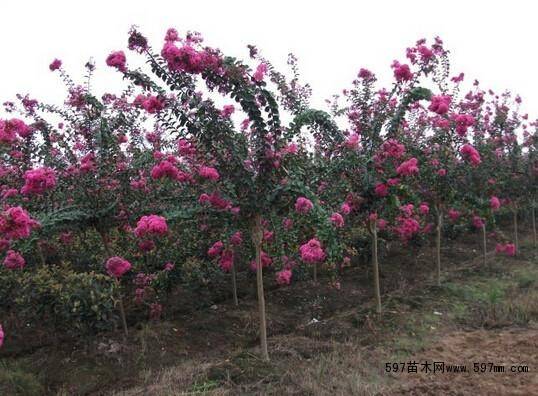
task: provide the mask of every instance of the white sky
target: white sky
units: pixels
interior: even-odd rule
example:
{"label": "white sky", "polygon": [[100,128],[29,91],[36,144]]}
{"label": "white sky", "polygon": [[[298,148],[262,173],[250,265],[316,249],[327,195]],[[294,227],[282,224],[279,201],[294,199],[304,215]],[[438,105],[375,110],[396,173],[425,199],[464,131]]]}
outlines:
{"label": "white sky", "polygon": [[187,29],[202,32],[207,45],[220,48],[224,53],[246,59],[248,55],[247,44],[256,44],[263,54],[277,66],[284,65],[289,51],[298,56],[304,80],[310,83],[314,91],[314,105],[323,106],[323,100],[349,86],[361,66],[376,72],[382,83],[387,83],[391,77],[390,65],[393,59],[405,60],[405,48],[420,38],[441,36],[447,49],[451,50],[452,74],[465,72],[467,83],[478,77],[483,87],[500,91],[509,89],[523,97],[525,109],[533,119],[538,115],[538,72],[537,68],[538,4],[534,0],[490,1],[453,0],[437,1],[389,1],[385,0],[349,1],[263,1],[162,1],[158,0],[104,1],[36,1],[0,1],[0,35],[2,54],[0,78],[0,102],[13,98],[16,93],[30,93],[31,97],[54,103],[63,101],[63,87],[57,76],[48,70],[49,63],[55,56],[63,60],[65,68],[74,76],[82,75],[84,63],[92,56],[98,68],[94,84],[99,90],[119,91],[119,75],[105,66],[104,60],[111,50],[125,49],[128,59],[137,56],[126,50],[127,32],[132,24],[138,25],[155,49],[160,50],[166,28],[175,26],[182,35]]}

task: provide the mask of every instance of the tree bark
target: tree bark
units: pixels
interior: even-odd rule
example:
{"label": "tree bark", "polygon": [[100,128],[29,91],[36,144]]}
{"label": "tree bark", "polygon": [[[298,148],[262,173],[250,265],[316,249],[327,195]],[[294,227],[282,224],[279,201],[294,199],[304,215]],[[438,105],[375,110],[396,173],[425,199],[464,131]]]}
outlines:
{"label": "tree bark", "polygon": [[487,246],[486,235],[486,228],[485,224],[483,225],[482,226],[482,233],[483,251],[483,264],[486,265]]}
{"label": "tree bark", "polygon": [[436,238],[436,268],[437,282],[437,286],[441,286],[441,243],[442,221],[442,214],[438,208],[437,211],[437,215]]}
{"label": "tree bark", "polygon": [[535,208],[536,204],[534,201],[532,204],[532,211],[531,215],[532,223],[532,244],[536,250],[536,212]]}
{"label": "tree bark", "polygon": [[261,217],[259,214],[255,216],[254,221],[252,236],[256,257],[256,266],[257,272],[256,276],[257,280],[257,290],[260,321],[260,339],[262,359],[265,361],[269,361],[269,357],[267,343],[267,335],[266,320],[265,303],[263,283],[263,278],[261,256],[262,232]]}
{"label": "tree bark", "polygon": [[379,315],[381,312],[381,306],[380,283],[379,275],[378,252],[378,248],[377,231],[376,220],[370,222],[370,230],[372,238],[372,261],[374,281],[374,288],[376,307],[376,311]]}
{"label": "tree bark", "polygon": [[519,249],[518,230],[518,212],[517,208],[514,208],[513,213],[513,217],[514,235],[515,253],[516,257],[519,253]]}
{"label": "tree bark", "polygon": [[234,261],[232,265],[231,271],[232,283],[232,288],[234,304],[236,306],[238,306],[237,288],[236,277],[236,265],[237,255],[235,251],[234,253]]}

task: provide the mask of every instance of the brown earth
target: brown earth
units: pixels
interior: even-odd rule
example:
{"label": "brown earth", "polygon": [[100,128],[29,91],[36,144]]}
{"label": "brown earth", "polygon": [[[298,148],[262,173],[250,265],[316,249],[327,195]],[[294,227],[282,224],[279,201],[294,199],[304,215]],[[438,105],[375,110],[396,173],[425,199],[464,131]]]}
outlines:
{"label": "brown earth", "polygon": [[[460,331],[442,336],[435,347],[429,349],[413,357],[417,362],[443,362],[447,364],[466,365],[467,373],[421,373],[419,364],[419,373],[399,374],[405,383],[390,392],[390,394],[409,395],[513,395],[525,396],[538,395],[538,329],[512,328],[503,330],[492,330]],[[529,367],[529,372],[512,372],[512,368],[516,370],[524,370],[524,366]],[[496,367],[504,367],[504,372],[500,372]],[[480,363],[477,367],[475,372],[474,363]]]}

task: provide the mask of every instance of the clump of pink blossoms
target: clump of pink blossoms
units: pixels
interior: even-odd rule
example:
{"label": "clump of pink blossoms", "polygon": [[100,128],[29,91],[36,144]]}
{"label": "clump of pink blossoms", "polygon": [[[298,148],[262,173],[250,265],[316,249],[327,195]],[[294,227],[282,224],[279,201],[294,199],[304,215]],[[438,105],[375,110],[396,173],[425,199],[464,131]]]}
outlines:
{"label": "clump of pink blossoms", "polygon": [[340,213],[339,213],[336,212],[331,215],[330,219],[333,225],[338,228],[342,228],[344,225],[344,219]]}
{"label": "clump of pink blossoms", "polygon": [[407,176],[415,174],[419,172],[418,164],[418,160],[416,158],[412,158],[408,160],[403,162],[396,170],[399,176],[400,175]]}
{"label": "clump of pink blossoms", "polygon": [[215,257],[221,254],[224,248],[224,245],[222,241],[217,241],[208,249],[207,253],[209,257]]}
{"label": "clump of pink blossoms", "polygon": [[485,224],[484,220],[480,217],[476,215],[474,215],[472,219],[472,223],[474,227],[478,229],[482,228]]}
{"label": "clump of pink blossoms", "polygon": [[410,81],[413,77],[413,73],[411,72],[410,67],[406,64],[401,64],[397,61],[395,60],[391,66],[393,68],[394,72],[394,76],[398,82]]}
{"label": "clump of pink blossoms", "polygon": [[295,205],[295,209],[298,213],[305,214],[309,212],[313,207],[313,203],[308,199],[304,197],[299,197],[296,201]]}
{"label": "clump of pink blossoms", "polygon": [[276,280],[279,285],[289,285],[291,282],[292,275],[292,271],[289,269],[284,269],[276,273]]}
{"label": "clump of pink blossoms", "polygon": [[514,256],[516,251],[515,246],[516,245],[512,243],[502,244],[498,243],[497,245],[496,243],[496,253],[504,253],[508,255],[509,256]]}
{"label": "clump of pink blossoms", "polygon": [[23,257],[17,252],[13,250],[8,250],[5,258],[3,263],[6,268],[12,270],[23,269],[25,265],[25,261]]}
{"label": "clump of pink blossoms", "polygon": [[442,115],[446,114],[449,110],[449,109],[451,102],[451,96],[447,95],[438,95],[436,96],[432,96],[430,102],[430,106],[427,108],[431,111],[436,113],[440,115]]}
{"label": "clump of pink blossoms", "polygon": [[126,70],[126,57],[123,51],[115,51],[110,54],[106,59],[106,64],[111,67],[113,67],[119,70],[120,71],[125,72]]}
{"label": "clump of pink blossoms", "polygon": [[302,261],[312,264],[321,262],[325,259],[326,255],[321,245],[320,241],[314,238],[309,241],[301,246],[299,250]]}
{"label": "clump of pink blossoms", "polygon": [[201,166],[198,172],[198,173],[202,178],[210,180],[215,181],[219,180],[220,176],[218,172],[215,168],[206,166]]}
{"label": "clump of pink blossoms", "polygon": [[12,240],[26,238],[30,236],[32,229],[37,227],[39,223],[31,218],[28,213],[22,207],[19,206],[15,207],[10,207],[0,215],[0,233],[5,239]]}
{"label": "clump of pink blossoms", "polygon": [[131,263],[121,257],[117,256],[113,256],[106,261],[105,267],[109,275],[116,278],[120,278],[122,276],[132,268]]}
{"label": "clump of pink blossoms", "polygon": [[134,233],[137,237],[141,238],[149,236],[161,236],[165,235],[168,231],[168,227],[165,218],[161,216],[155,215],[147,215],[149,216],[144,216],[138,221],[137,226],[134,231]]}
{"label": "clump of pink blossoms", "polygon": [[493,195],[490,199],[490,207],[493,211],[497,211],[501,207],[501,203],[498,197],[494,196]]}
{"label": "clump of pink blossoms", "polygon": [[460,148],[460,152],[464,158],[471,162],[472,165],[475,166],[479,165],[481,162],[480,154],[478,152],[473,146],[469,144],[465,144]]}
{"label": "clump of pink blossoms", "polygon": [[45,167],[41,168],[38,168],[26,171],[24,174],[25,183],[20,192],[25,195],[38,194],[42,194],[46,191],[52,189],[56,186],[56,175],[54,170],[50,168]]}

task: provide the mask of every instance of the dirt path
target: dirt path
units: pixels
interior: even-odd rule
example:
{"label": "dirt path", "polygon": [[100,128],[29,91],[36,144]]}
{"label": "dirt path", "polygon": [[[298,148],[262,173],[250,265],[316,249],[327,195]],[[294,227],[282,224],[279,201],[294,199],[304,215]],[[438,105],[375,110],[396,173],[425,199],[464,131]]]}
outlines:
{"label": "dirt path", "polygon": [[[520,395],[528,396],[538,395],[538,328],[527,329],[480,330],[465,332],[455,332],[442,339],[433,347],[414,357],[418,364],[418,373],[407,373],[407,366],[404,373],[394,374],[406,382],[389,394],[418,395]],[[466,373],[421,373],[423,361],[434,362],[444,362],[451,365],[466,365]],[[528,372],[512,372],[512,366],[528,365]],[[479,372],[474,372],[474,362],[486,364],[478,367]],[[504,372],[500,372],[498,366],[504,366]],[[487,364],[493,362],[494,366]],[[486,372],[480,372],[483,368]]]}

